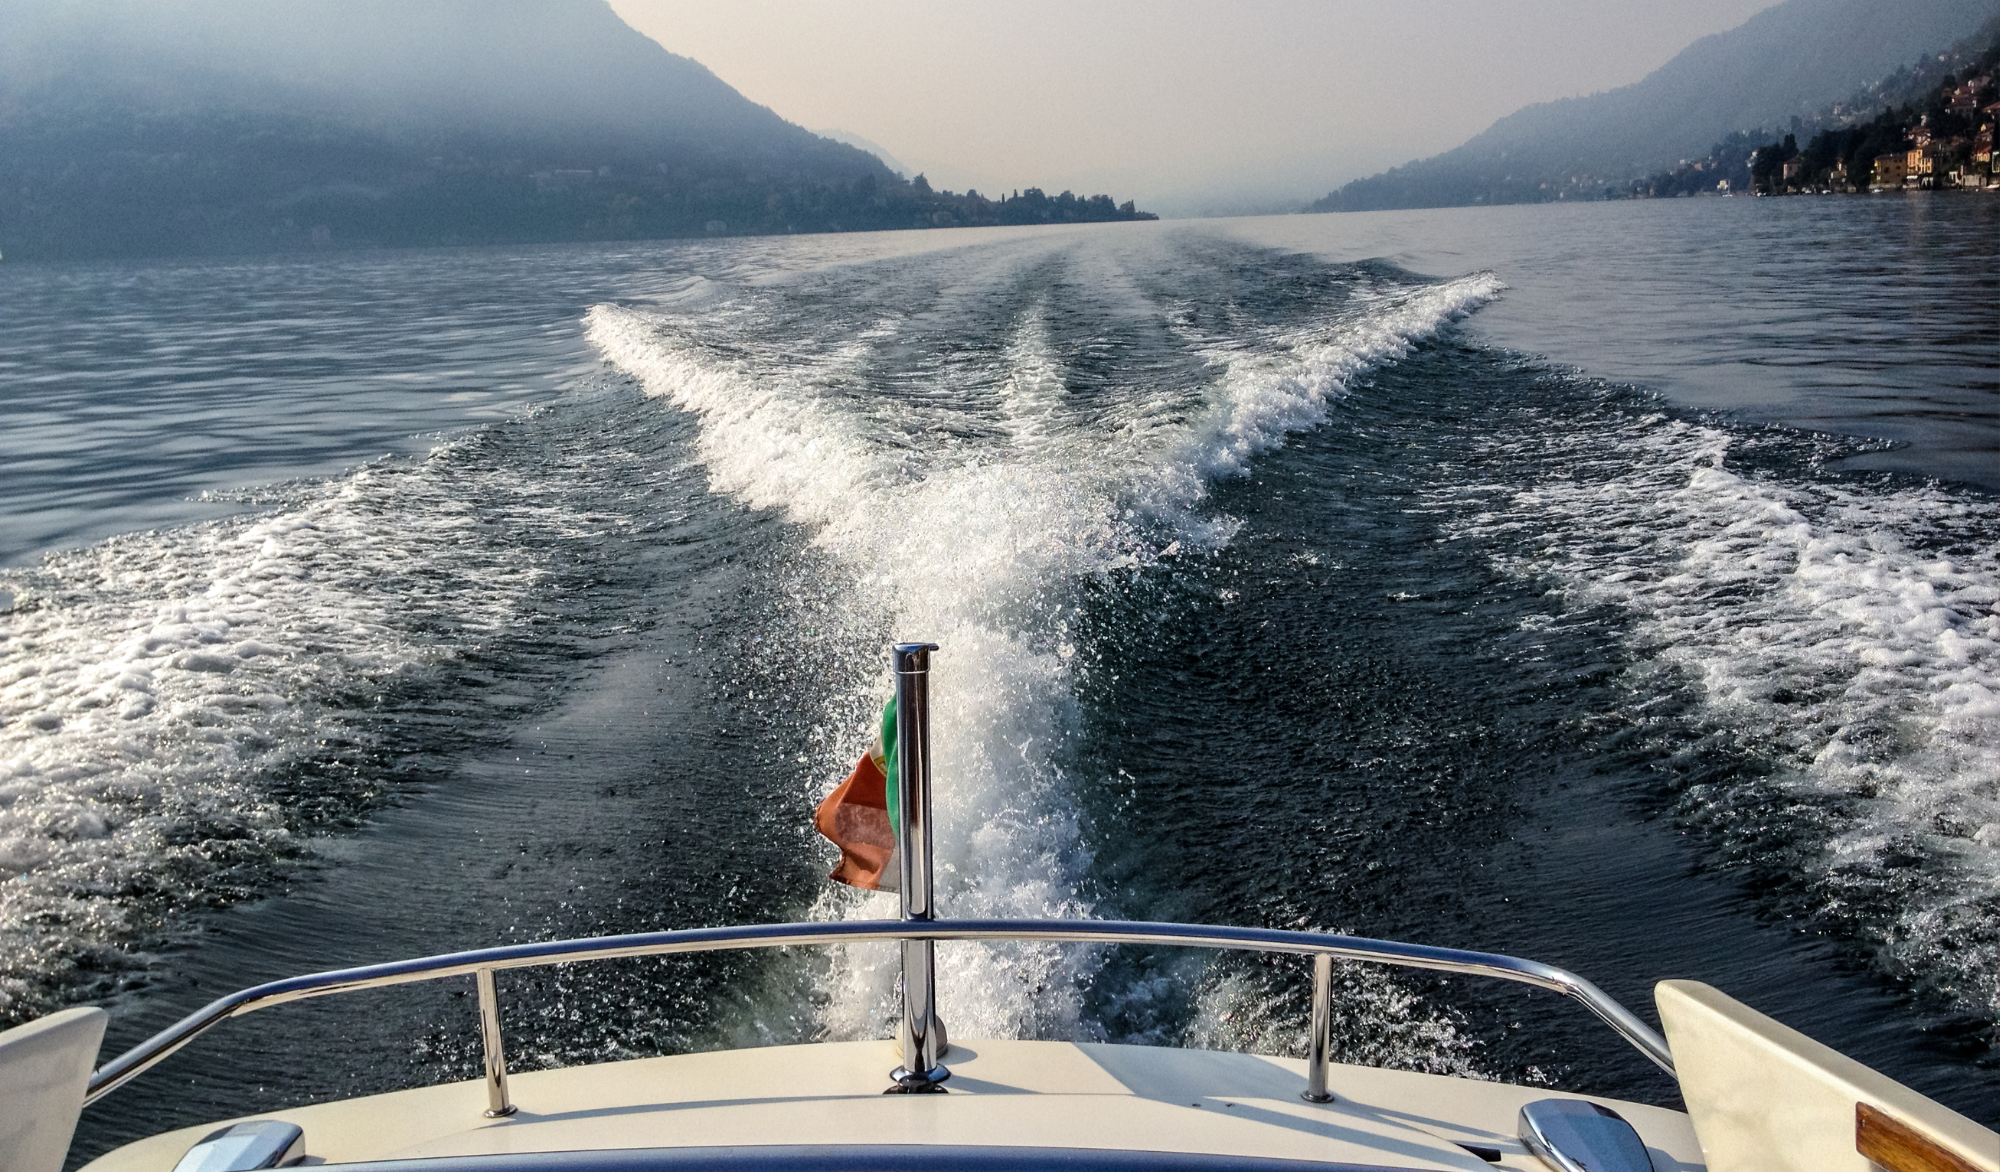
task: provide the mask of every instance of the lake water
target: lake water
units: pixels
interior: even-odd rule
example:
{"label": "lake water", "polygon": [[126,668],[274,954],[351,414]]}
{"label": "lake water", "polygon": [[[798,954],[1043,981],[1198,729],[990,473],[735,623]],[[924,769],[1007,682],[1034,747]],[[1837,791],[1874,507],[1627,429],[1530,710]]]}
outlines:
{"label": "lake water", "polygon": [[[831,886],[809,812],[862,749],[892,637],[934,639],[942,908],[966,916],[1091,915],[1313,927],[1527,955],[1579,971],[1649,1018],[1653,980],[1698,977],[1990,1124],[2000,1121],[2000,501],[2000,200],[1918,198],[1717,200],[240,261],[0,267],[0,878],[0,1016],[18,1021],[71,1001],[109,1004],[119,1047],[226,990],[294,972],[511,941],[768,919],[889,915],[889,902]],[[630,962],[502,979],[517,1067],[766,1041],[886,1035],[892,1021],[887,954]],[[476,1039],[466,991],[451,983],[276,1010],[223,1028],[85,1114],[78,1154],[204,1118],[475,1073]],[[1046,1035],[1296,1051],[1306,1002],[1302,968],[1170,951],[942,947],[942,1011],[955,1037]],[[1338,1055],[1673,1103],[1672,1086],[1586,1014],[1542,995],[1363,969],[1341,976]]]}

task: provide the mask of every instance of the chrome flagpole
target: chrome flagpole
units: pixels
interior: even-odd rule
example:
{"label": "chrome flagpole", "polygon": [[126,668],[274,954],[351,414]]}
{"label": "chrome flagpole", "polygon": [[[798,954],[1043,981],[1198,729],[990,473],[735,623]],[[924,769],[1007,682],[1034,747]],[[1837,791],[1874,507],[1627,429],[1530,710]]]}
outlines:
{"label": "chrome flagpole", "polygon": [[[928,697],[929,655],[938,645],[926,643],[896,643],[891,661],[896,683],[896,745],[900,819],[897,844],[902,920],[925,923],[935,919]],[[892,1093],[943,1092],[942,1083],[950,1073],[941,1060],[946,1044],[936,1010],[934,940],[908,940],[901,943],[904,1011],[902,1034],[902,1065],[891,1072]]]}

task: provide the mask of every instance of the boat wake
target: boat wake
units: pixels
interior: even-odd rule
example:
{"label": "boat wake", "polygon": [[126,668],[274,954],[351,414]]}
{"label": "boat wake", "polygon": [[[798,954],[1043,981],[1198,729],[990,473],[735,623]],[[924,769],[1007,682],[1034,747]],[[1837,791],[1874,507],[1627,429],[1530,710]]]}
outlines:
{"label": "boat wake", "polygon": [[[77,1000],[101,998],[145,977],[151,947],[174,919],[263,892],[318,834],[360,824],[369,810],[493,724],[532,706],[547,681],[514,652],[559,632],[577,551],[625,531],[627,516],[578,476],[555,493],[564,462],[527,459],[504,425],[442,443],[420,459],[385,458],[334,481],[296,483],[258,494],[263,514],[127,536],[48,556],[40,566],[5,574],[13,602],[0,647],[0,1018],[26,1019]],[[598,445],[589,467],[615,481],[626,465]]]}
{"label": "boat wake", "polygon": [[[922,272],[931,297],[911,294],[912,272],[847,271],[840,297],[783,287],[719,293],[699,307],[596,307],[587,320],[591,341],[644,388],[701,421],[697,449],[715,490],[806,527],[829,579],[789,626],[799,656],[844,663],[859,691],[824,701],[825,750],[799,777],[816,799],[860,752],[869,712],[887,696],[875,656],[888,637],[934,639],[934,727],[941,906],[960,917],[1078,917],[1102,911],[1085,882],[1092,858],[1064,765],[1075,728],[1074,688],[1096,661],[1076,626],[1082,597],[1161,561],[1226,543],[1235,523],[1202,507],[1213,479],[1245,472],[1252,458],[1318,422],[1355,377],[1494,297],[1500,284],[1488,273],[1436,284],[1361,277],[1301,321],[1254,324],[1218,314],[1223,307],[1156,289],[1104,258],[972,253]],[[1045,945],[942,947],[941,1010],[960,1036],[1091,1036],[1085,998],[1098,958]],[[832,1037],[881,1036],[894,1020],[892,954],[882,949],[846,955],[826,978],[825,1032]],[[828,886],[818,915],[893,916],[893,896],[862,897]],[[1071,268],[1092,264],[1087,306],[1062,290]],[[829,323],[816,308],[848,306],[850,321]],[[873,291],[902,287],[901,304]]]}
{"label": "boat wake", "polygon": [[[571,722],[628,720],[605,757],[518,783],[560,785],[577,822],[528,835],[552,858],[606,839],[596,784],[628,810],[619,894],[595,906],[558,881],[475,929],[546,936],[750,919],[892,916],[894,900],[819,881],[788,837],[740,851],[746,808],[812,843],[804,814],[852,765],[889,690],[881,648],[896,638],[932,639],[940,906],[953,917],[1227,918],[1504,946],[1510,897],[1546,898],[1513,849],[1551,764],[1597,774],[1708,833],[1706,857],[1757,875],[1751,898],[1863,947],[1895,979],[1986,1021],[2000,970],[2000,512],[1974,492],[1823,474],[1812,438],[1686,419],[1448,335],[1503,287],[1489,272],[1436,281],[1376,261],[1342,265],[1167,228],[958,236],[971,244],[761,241],[701,275],[644,275],[626,303],[591,295],[581,331],[610,370],[591,390],[405,458],[264,492],[259,515],[115,538],[0,577],[0,1018],[15,1020],[139,983],[185,913],[268,892],[325,832],[363,824],[385,798],[439,780],[470,801],[487,775],[468,747],[616,658],[637,717],[608,702]],[[949,943],[939,947],[941,1010],[955,1036],[1089,1038],[1293,1050],[1304,1018],[1301,973],[1201,955]],[[760,975],[769,996],[633,993],[573,1047],[558,1036],[585,998],[521,993],[521,1012],[545,1015],[547,1063],[585,1060],[609,1039],[636,1054],[741,1038],[877,1037],[894,1028],[892,951],[859,947]],[[1506,1040],[1498,1010],[1374,968],[1341,975],[1342,1038],[1380,1042],[1343,1057],[1461,1073],[1561,1062]],[[1585,956],[1616,957],[1628,923],[1577,928]],[[1240,649],[1283,638],[1286,662],[1246,666]],[[733,852],[698,884],[683,856]],[[645,686],[647,655],[689,656]],[[673,1029],[632,1025],[647,1005]]]}
{"label": "boat wake", "polygon": [[[1609,605],[1630,614],[1634,707],[1621,718],[1662,729],[1686,723],[1675,783],[1681,816],[1717,835],[1728,863],[1762,870],[1789,915],[1819,921],[1870,943],[1877,967],[1938,1000],[1980,1014],[2000,999],[2000,594],[2000,507],[1949,488],[1802,479],[1759,464],[1769,450],[1809,463],[1815,438],[1751,432],[1641,412],[1622,419],[1587,411],[1587,428],[1554,420],[1530,444],[1557,473],[1526,487],[1439,491],[1462,517],[1453,531],[1488,541],[1508,574],[1551,581],[1578,606]],[[1692,715],[1676,716],[1669,702],[1685,695]]]}

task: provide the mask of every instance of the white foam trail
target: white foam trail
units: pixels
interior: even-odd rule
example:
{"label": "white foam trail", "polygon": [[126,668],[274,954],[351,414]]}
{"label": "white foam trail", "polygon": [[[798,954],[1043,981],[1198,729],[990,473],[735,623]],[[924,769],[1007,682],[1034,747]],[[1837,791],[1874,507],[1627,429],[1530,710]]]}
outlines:
{"label": "white foam trail", "polygon": [[[2000,730],[2000,548],[1966,542],[1951,557],[1925,551],[1938,537],[2000,530],[2000,509],[1933,488],[1899,490],[1779,485],[1725,471],[1722,460],[1738,440],[1724,430],[1651,417],[1615,437],[1614,476],[1545,480],[1466,526],[1482,534],[1525,528],[1540,552],[1503,561],[1519,574],[1555,574],[1579,599],[1615,602],[1641,619],[1633,640],[1653,662],[1675,665],[1698,683],[1709,722],[1731,730],[1782,767],[1777,783],[1851,812],[1833,818],[1813,875],[1830,912],[1849,900],[1879,904],[1882,889],[1894,887],[1898,911],[1878,942],[1892,967],[1964,1004],[1992,1006],[2000,991]],[[1929,857],[1924,869],[1898,867],[1891,857],[1913,851]],[[1718,789],[1701,800],[1726,810],[1732,796]]]}
{"label": "white foam trail", "polygon": [[[270,516],[120,537],[5,575],[17,601],[0,625],[0,1014],[27,1012],[83,956],[107,972],[128,964],[119,951],[145,935],[149,891],[171,891],[183,907],[214,897],[208,888],[233,867],[256,868],[293,849],[287,809],[259,783],[292,760],[324,756],[327,739],[354,745],[362,735],[327,706],[348,693],[371,699],[390,682],[508,625],[516,603],[542,575],[530,558],[468,556],[493,512],[467,499],[448,444],[424,462],[365,468]],[[516,522],[576,528],[579,519],[521,479]]]}
{"label": "white foam trail", "polygon": [[1171,514],[1193,508],[1206,496],[1208,483],[1220,477],[1245,473],[1251,460],[1281,444],[1289,434],[1319,425],[1329,404],[1347,391],[1350,381],[1367,370],[1406,355],[1413,345],[1497,297],[1506,287],[1494,274],[1482,272],[1435,285],[1358,294],[1332,322],[1308,331],[1273,334],[1263,346],[1246,347],[1240,337],[1209,339],[1189,330],[1180,330],[1224,371],[1206,405],[1190,424],[1166,424],[1159,439],[1163,455],[1135,480],[1139,499],[1154,514]]}
{"label": "white foam trail", "polygon": [[[656,317],[603,307],[591,312],[590,337],[617,363],[703,421],[697,447],[716,489],[809,525],[850,576],[847,587],[882,606],[896,630],[923,631],[947,648],[934,669],[936,775],[952,779],[937,792],[940,884],[953,915],[1081,915],[1090,910],[1073,895],[1085,864],[1075,820],[1052,795],[1061,780],[1048,758],[1067,720],[1065,651],[1045,638],[1062,620],[1024,628],[1006,616],[1037,604],[1040,592],[1128,556],[1103,499],[1076,482],[1024,465],[965,463],[947,475],[923,476],[923,458],[896,450],[880,419],[897,415],[893,404],[852,405],[800,377],[763,376],[742,364],[712,362],[703,351],[675,343]],[[987,949],[946,949],[941,957],[949,1018],[961,1036],[1008,1035],[1075,1018],[1074,990],[1037,974],[1062,962],[1056,954],[1018,948],[1006,961]],[[886,1018],[890,970],[859,954],[836,972],[828,1026],[835,1037],[876,1033]],[[815,373],[829,380],[849,362],[838,353]],[[866,901],[848,914],[882,915]],[[803,781],[824,791],[824,775]],[[845,753],[859,749],[858,729]]]}
{"label": "white foam trail", "polygon": [[[1056,424],[1065,404],[1064,369],[1037,310],[1019,321],[994,381],[1000,392],[1002,443],[937,442],[967,424],[963,407],[855,390],[871,358],[902,339],[892,319],[811,359],[817,339],[770,340],[755,302],[711,308],[701,318],[599,305],[587,316],[588,337],[643,387],[699,419],[698,451],[715,490],[808,527],[870,620],[816,624],[847,632],[872,627],[939,641],[933,680],[941,904],[953,916],[1080,917],[1093,909],[1079,894],[1089,859],[1058,762],[1072,723],[1072,673],[1078,662],[1068,607],[1079,582],[1151,561],[1162,530],[1182,542],[1222,540],[1229,527],[1195,513],[1212,478],[1239,471],[1290,432],[1316,425],[1350,379],[1492,297],[1501,286],[1485,274],[1429,288],[1363,299],[1314,331],[1265,338],[1260,352],[1215,351],[1215,380],[1193,416],[1164,397],[1126,402],[1093,432]],[[1084,1034],[1080,987],[1095,957],[1045,948],[943,947],[942,1011],[957,1037]],[[833,1037],[881,1034],[892,1019],[889,957],[857,951],[831,973],[825,1027]],[[829,891],[823,914],[892,915],[891,896],[860,899]],[[840,766],[828,759],[800,784],[823,794]],[[829,712],[867,708],[846,696],[829,702]],[[874,657],[872,645],[833,650],[834,655]],[[743,324],[742,340],[706,341]],[[862,730],[857,727],[842,756],[859,751]]]}
{"label": "white foam trail", "polygon": [[[1490,1077],[1474,1061],[1475,1041],[1460,1031],[1461,1019],[1435,1009],[1380,967],[1354,963],[1335,966],[1332,1028],[1335,1062],[1482,1079]],[[1237,971],[1206,981],[1197,994],[1195,1015],[1187,1032],[1171,1042],[1188,1048],[1306,1057],[1307,1035],[1302,1023],[1310,1020],[1310,1008],[1297,984],[1282,990]]]}
{"label": "white foam trail", "polygon": [[1044,449],[1080,438],[1077,432],[1064,432],[1060,412],[1069,394],[1063,380],[1063,367],[1055,354],[1042,307],[1035,308],[1018,326],[1006,352],[1007,373],[1001,388],[1002,403],[1014,444],[1027,451]]}

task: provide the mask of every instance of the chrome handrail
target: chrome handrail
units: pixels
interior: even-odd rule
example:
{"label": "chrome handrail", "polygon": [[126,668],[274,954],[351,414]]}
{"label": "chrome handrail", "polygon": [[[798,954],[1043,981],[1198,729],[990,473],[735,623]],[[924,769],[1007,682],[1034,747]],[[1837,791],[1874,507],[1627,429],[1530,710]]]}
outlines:
{"label": "chrome handrail", "polygon": [[[222,997],[104,1064],[91,1077],[84,1104],[88,1106],[227,1019],[280,1004],[359,990],[465,975],[480,976],[483,995],[494,971],[581,961],[752,948],[904,941],[1036,941],[1186,946],[1320,956],[1508,980],[1563,994],[1583,1004],[1667,1073],[1675,1073],[1666,1040],[1589,981],[1549,964],[1502,955],[1312,932],[1148,922],[1040,920],[936,920],[925,922],[859,920],[705,928],[514,945],[303,975],[266,983]],[[504,1067],[495,1085],[489,1060],[489,1084],[495,1110],[507,1107]],[[1324,1038],[1314,1041],[1315,1089],[1324,1092]],[[1315,1028],[1324,1031],[1323,982],[1315,980]],[[497,1004],[482,1016],[489,1040],[498,1041]]]}

